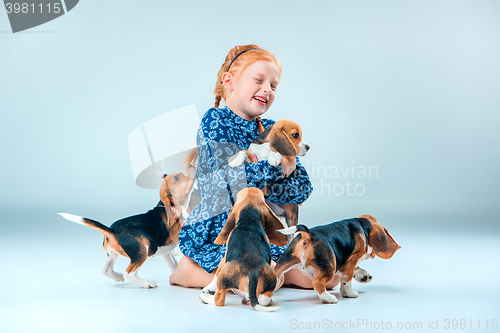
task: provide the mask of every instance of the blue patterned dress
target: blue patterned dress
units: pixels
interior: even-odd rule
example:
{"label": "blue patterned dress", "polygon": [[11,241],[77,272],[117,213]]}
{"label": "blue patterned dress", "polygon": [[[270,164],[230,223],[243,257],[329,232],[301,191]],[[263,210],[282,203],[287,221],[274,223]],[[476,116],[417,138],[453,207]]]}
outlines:
{"label": "blue patterned dress", "polygon": [[[270,195],[265,199],[276,204],[293,203],[302,203],[309,197],[312,191],[312,187],[305,169],[298,161],[294,174],[284,179],[281,165],[271,166],[267,161],[245,164],[237,168],[231,168],[228,164],[228,159],[239,151],[248,149],[250,144],[259,134],[256,121],[248,121],[239,117],[227,107],[209,109],[203,117],[197,134],[198,156],[197,181],[201,196],[201,201],[186,220],[179,235],[179,244],[181,251],[209,273],[217,267],[225,253],[225,245],[218,245],[213,243],[227,220],[228,214],[234,203],[239,190],[246,187],[256,187],[261,189],[270,184]],[[276,261],[282,254],[286,248],[271,244],[272,259]],[[266,118],[261,121],[266,129],[275,122]]]}

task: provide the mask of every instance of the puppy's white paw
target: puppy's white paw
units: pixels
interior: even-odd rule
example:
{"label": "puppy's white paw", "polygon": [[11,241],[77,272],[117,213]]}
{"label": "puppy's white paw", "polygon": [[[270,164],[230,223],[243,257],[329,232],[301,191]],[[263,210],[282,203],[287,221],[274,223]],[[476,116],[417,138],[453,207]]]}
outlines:
{"label": "puppy's white paw", "polygon": [[154,282],[145,280],[137,276],[137,271],[130,273],[125,273],[124,275],[125,279],[138,286],[145,289],[151,289],[156,288],[159,286]]}
{"label": "puppy's white paw", "polygon": [[276,166],[280,164],[282,159],[282,155],[280,153],[271,151],[269,154],[268,159],[269,164],[273,166]]}
{"label": "puppy's white paw", "polygon": [[150,289],[157,288],[158,286],[155,282],[149,281],[148,280],[147,287],[145,288]]}
{"label": "puppy's white paw", "polygon": [[357,291],[352,289],[352,280],[350,280],[350,281],[346,283],[342,283],[340,289],[341,295],[345,298],[357,298],[359,295]]}
{"label": "puppy's white paw", "polygon": [[341,290],[341,293],[344,298],[358,298],[359,296],[358,292],[355,290],[351,289],[349,290],[345,290],[342,292]]}
{"label": "puppy's white paw", "polygon": [[107,276],[109,277],[116,282],[124,282],[124,279],[123,274],[118,273],[114,272]]}
{"label": "puppy's white paw", "polygon": [[204,294],[200,294],[199,299],[205,304],[215,305],[214,295]]}
{"label": "puppy's white paw", "polygon": [[155,282],[151,281],[144,280],[140,281],[134,281],[133,283],[138,286],[145,289],[153,289],[158,287],[158,286]]}
{"label": "puppy's white paw", "polygon": [[210,286],[207,286],[203,288],[202,291],[203,294],[212,295],[214,295],[216,291],[211,289],[211,288],[208,287]]}
{"label": "puppy's white paw", "polygon": [[352,289],[352,279],[345,275],[342,275],[340,289],[341,295],[346,298],[357,298],[359,295],[357,291]]}
{"label": "puppy's white paw", "polygon": [[138,286],[145,289],[153,289],[158,287],[158,286],[155,282],[151,281],[144,280],[142,281],[134,281],[133,283]]}
{"label": "puppy's white paw", "polygon": [[213,295],[216,293],[217,289],[217,276],[215,276],[211,283],[207,285],[207,286],[202,289],[202,291],[204,294]]}
{"label": "puppy's white paw", "polygon": [[237,167],[243,164],[247,158],[247,154],[243,151],[241,151],[230,157],[228,163],[230,167]]}
{"label": "puppy's white paw", "polygon": [[372,277],[369,272],[361,268],[357,268],[354,272],[353,278],[358,282],[361,283],[366,283],[371,282],[372,278]]}
{"label": "puppy's white paw", "polygon": [[268,306],[272,305],[272,298],[270,297],[268,297],[262,294],[258,295],[258,303],[263,306]]}
{"label": "puppy's white paw", "polygon": [[338,301],[336,297],[328,292],[329,291],[325,291],[324,293],[318,295],[320,299],[323,303],[334,304],[338,303]]}

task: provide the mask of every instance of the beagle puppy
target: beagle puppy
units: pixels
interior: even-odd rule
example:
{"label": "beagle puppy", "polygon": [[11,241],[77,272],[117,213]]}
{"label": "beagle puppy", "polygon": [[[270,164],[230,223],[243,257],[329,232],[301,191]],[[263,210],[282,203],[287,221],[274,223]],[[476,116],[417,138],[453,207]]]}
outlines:
{"label": "beagle puppy", "polygon": [[248,151],[243,150],[232,156],[229,160],[230,167],[237,167],[245,163],[250,163],[251,156],[255,154],[258,160],[268,160],[271,165],[276,166],[281,163],[282,158],[293,160],[298,156],[305,156],[310,147],[302,141],[302,130],[298,124],[288,119],[282,119],[267,128],[260,136],[253,140],[249,147]]}
{"label": "beagle puppy", "polygon": [[238,193],[236,202],[229,214],[228,219],[221,232],[213,243],[221,245],[227,243],[226,252],[216,271],[213,281],[204,288],[200,298],[203,303],[219,306],[224,306],[227,290],[232,289],[240,296],[248,294],[250,304],[255,310],[273,312],[278,308],[271,307],[273,293],[277,285],[276,275],[271,267],[271,251],[269,242],[281,246],[287,245],[287,237],[276,230],[284,228],[280,221],[265,203],[263,192],[256,188],[245,188]]}
{"label": "beagle puppy", "polygon": [[166,175],[160,187],[160,200],[165,206],[172,205],[181,209],[182,213],[181,217],[185,220],[193,208],[198,205],[201,199],[200,194],[196,187],[196,171],[198,156],[198,149],[194,148],[190,152],[182,164],[182,172],[170,176]]}
{"label": "beagle puppy", "polygon": [[[90,219],[65,213],[58,214],[71,221],[97,230],[103,234],[104,238],[103,247],[107,254],[107,258],[102,273],[117,282],[121,282],[125,279],[142,288],[157,288],[157,283],[143,279],[138,276],[138,270],[148,257],[162,256],[170,270],[174,271],[177,266],[176,260],[173,253],[179,241],[179,233],[186,217],[199,202],[199,196],[193,188],[194,179],[183,173],[174,173],[166,176],[160,189],[160,201],[157,206],[145,213],[124,218],[115,222],[109,227]],[[118,254],[128,258],[130,262],[124,274],[118,273],[113,270]],[[185,161],[193,162],[191,153]]]}
{"label": "beagle puppy", "polygon": [[365,283],[370,282],[372,277],[365,271],[357,266],[359,262],[370,259],[376,256],[389,260],[400,247],[386,229],[373,217],[369,215],[363,215],[356,218],[348,219],[309,229],[304,225],[300,225],[279,231],[285,234],[298,233],[275,266],[276,277],[280,278],[283,274],[293,268],[299,268],[304,275],[308,276],[312,279],[313,287],[323,303],[338,303],[336,297],[327,292],[325,287],[335,274],[341,275],[340,291],[343,297],[350,298],[358,297],[357,291],[353,290],[351,284],[353,276],[358,282]]}

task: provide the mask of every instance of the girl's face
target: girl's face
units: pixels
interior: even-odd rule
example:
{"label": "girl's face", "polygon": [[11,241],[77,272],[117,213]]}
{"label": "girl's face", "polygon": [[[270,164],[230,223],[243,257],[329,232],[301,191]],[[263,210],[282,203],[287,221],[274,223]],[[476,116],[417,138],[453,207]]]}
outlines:
{"label": "girl's face", "polygon": [[226,89],[226,105],[241,118],[251,121],[265,113],[271,106],[275,98],[276,91],[279,81],[279,71],[276,65],[272,62],[260,60],[250,65],[236,78],[228,73],[223,77],[224,85]]}

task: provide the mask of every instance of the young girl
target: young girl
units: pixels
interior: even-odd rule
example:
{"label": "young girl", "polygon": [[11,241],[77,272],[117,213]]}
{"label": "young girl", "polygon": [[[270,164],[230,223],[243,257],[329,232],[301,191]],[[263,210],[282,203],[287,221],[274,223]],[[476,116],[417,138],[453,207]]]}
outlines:
{"label": "young girl", "polygon": [[[241,150],[246,150],[250,144],[264,129],[272,125],[274,121],[260,118],[271,106],[274,100],[281,73],[281,65],[273,55],[255,45],[244,45],[231,49],[218,73],[214,92],[216,96],[214,108],[209,109],[202,118],[197,137],[198,155],[197,181],[202,199],[186,220],[179,236],[179,246],[184,255],[181,259],[177,268],[171,275],[169,283],[189,287],[204,287],[210,283],[225,252],[225,245],[221,246],[213,243],[227,220],[228,214],[235,201],[238,191],[245,187],[256,187],[263,190],[267,200],[276,204],[293,203],[302,203],[311,195],[312,187],[305,169],[298,161],[289,162],[283,158],[281,165],[272,166],[266,161],[257,161],[254,157],[251,163],[235,168],[228,167],[228,159]],[[311,280],[296,269],[285,273],[285,284],[294,285],[305,288],[312,288]],[[277,261],[285,249],[271,244],[272,261]],[[332,288],[339,282],[335,278],[327,287]],[[218,107],[222,98],[225,102],[226,107]]]}

